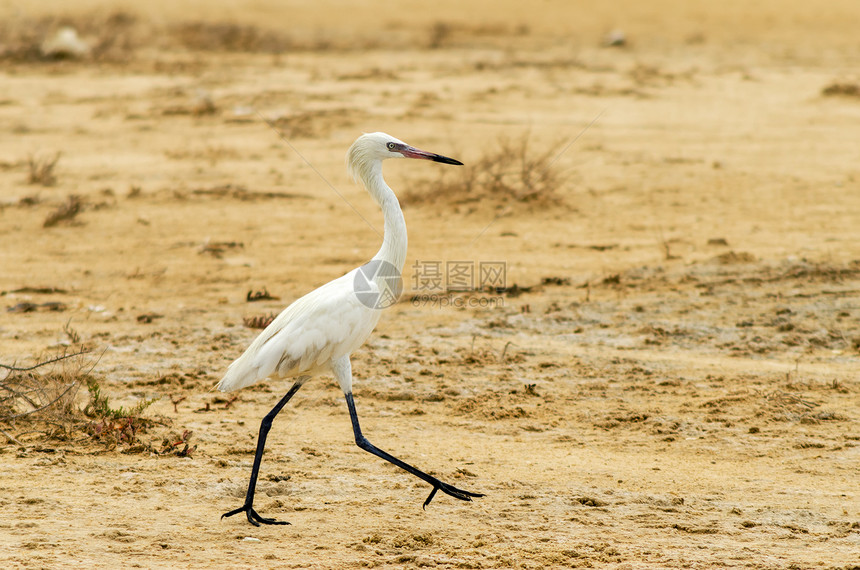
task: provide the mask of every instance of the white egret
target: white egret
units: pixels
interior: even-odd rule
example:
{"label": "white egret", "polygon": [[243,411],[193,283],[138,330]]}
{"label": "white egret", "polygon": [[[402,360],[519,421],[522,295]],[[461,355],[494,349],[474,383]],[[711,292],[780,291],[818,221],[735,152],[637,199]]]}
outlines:
{"label": "white egret", "polygon": [[423,504],[425,509],[439,490],[465,502],[484,495],[458,489],[410,465],[372,445],[361,432],[352,393],[351,353],[363,344],[378,322],[382,310],[388,303],[379,301],[396,299],[394,281],[398,286],[407,251],[407,234],[405,221],[397,197],[382,177],[382,161],[389,158],[409,158],[429,160],[446,164],[461,165],[457,160],[416,149],[389,135],[377,132],[363,135],[356,140],[347,153],[347,168],[355,180],[361,182],[383,211],[384,233],[382,246],[370,262],[322,286],[293,302],[257,337],[243,354],[231,364],[217,388],[223,391],[235,390],[265,379],[295,378],[294,383],[286,394],[262,420],[249,484],[244,505],[224,514],[222,518],[245,512],[250,524],[290,524],[261,516],[253,508],[255,489],[267,436],[275,417],[305,382],[316,375],[331,373],[337,380],[345,395],[356,443],[359,447],[399,467],[432,485],[432,491]]}

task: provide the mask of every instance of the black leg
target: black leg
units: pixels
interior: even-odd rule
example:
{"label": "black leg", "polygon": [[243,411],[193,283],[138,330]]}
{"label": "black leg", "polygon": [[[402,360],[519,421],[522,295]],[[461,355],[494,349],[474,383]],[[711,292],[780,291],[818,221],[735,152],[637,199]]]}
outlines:
{"label": "black leg", "polygon": [[379,449],[372,444],[362,435],[352,394],[349,393],[345,395],[353,427],[356,443],[360,448],[373,454],[399,467],[430,484],[433,488],[430,494],[423,504],[424,509],[430,503],[439,490],[455,498],[466,501],[471,501],[471,497],[483,497],[483,494],[470,492],[459,489],[443,482],[389,454]]}
{"label": "black leg", "polygon": [[259,432],[257,446],[250,479],[245,501],[243,506],[223,514],[221,518],[232,516],[241,512],[245,512],[249,522],[255,526],[262,524],[272,524],[283,525],[291,523],[260,516],[253,508],[255,489],[267,436],[273,421],[277,415],[302,385],[303,381],[297,381],[277,404],[262,420]]}

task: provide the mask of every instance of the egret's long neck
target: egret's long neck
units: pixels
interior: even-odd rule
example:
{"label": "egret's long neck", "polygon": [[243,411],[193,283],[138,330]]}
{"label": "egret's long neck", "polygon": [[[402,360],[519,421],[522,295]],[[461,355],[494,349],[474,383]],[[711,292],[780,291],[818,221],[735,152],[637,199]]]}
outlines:
{"label": "egret's long neck", "polygon": [[373,259],[380,259],[392,264],[401,272],[405,263],[407,252],[407,232],[405,220],[396,195],[383,179],[381,162],[376,162],[360,175],[367,190],[382,209],[384,220],[384,233],[382,246]]}

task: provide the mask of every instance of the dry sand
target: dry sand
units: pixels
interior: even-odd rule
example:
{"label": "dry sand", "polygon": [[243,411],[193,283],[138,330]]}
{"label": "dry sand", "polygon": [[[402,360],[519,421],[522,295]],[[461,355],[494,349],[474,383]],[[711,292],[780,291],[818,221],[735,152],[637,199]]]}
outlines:
{"label": "dry sand", "polygon": [[[163,421],[138,437],[152,449],[169,433],[193,432],[191,458],[111,447],[77,436],[66,442],[46,439],[25,423],[4,424],[0,453],[0,559],[7,568],[125,567],[754,568],[857,568],[860,563],[860,380],[860,111],[857,26],[860,4],[852,1],[686,2],[375,2],[359,11],[343,2],[155,2],[145,9],[121,2],[0,3],[0,291],[0,364],[32,364],[39,356],[82,345],[101,355],[92,373],[117,407],[156,398],[145,414]],[[474,165],[506,140],[548,155],[559,180],[531,199],[486,191],[432,193],[474,170],[407,161],[386,163],[386,178],[404,199],[410,242],[403,301],[387,311],[369,342],[354,355],[355,394],[365,433],[378,446],[483,497],[469,504],[441,495],[423,512],[428,486],[355,447],[343,398],[331,378],[308,383],[274,423],[255,503],[262,515],[290,521],[293,526],[254,528],[241,517],[218,519],[243,501],[259,421],[288,386],[277,381],[243,390],[233,402],[209,390],[257,333],[242,318],[276,312],[291,300],[362,263],[378,249],[382,218],[366,193],[347,179],[342,156],[358,133],[377,130]],[[487,307],[415,305],[415,263],[505,261],[508,291],[454,296]],[[64,24],[74,25],[92,52],[81,60],[43,61],[37,47]],[[28,159],[44,161],[60,153],[53,185],[28,184]],[[46,228],[42,225],[73,194],[83,205],[75,217]],[[63,303],[62,311],[7,312],[20,303]],[[265,289],[280,299],[246,303],[246,292]],[[602,45],[614,29],[625,33],[625,47]],[[254,113],[275,121],[290,143],[286,144]],[[63,293],[12,292],[27,287],[60,287]]]}

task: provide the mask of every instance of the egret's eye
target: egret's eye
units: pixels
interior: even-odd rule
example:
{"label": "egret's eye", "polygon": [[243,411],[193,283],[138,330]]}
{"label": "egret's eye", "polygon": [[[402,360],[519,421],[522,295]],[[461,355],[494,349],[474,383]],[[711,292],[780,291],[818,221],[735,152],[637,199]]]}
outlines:
{"label": "egret's eye", "polygon": [[387,143],[387,148],[390,150],[394,150],[395,148],[395,143],[391,142]]}

